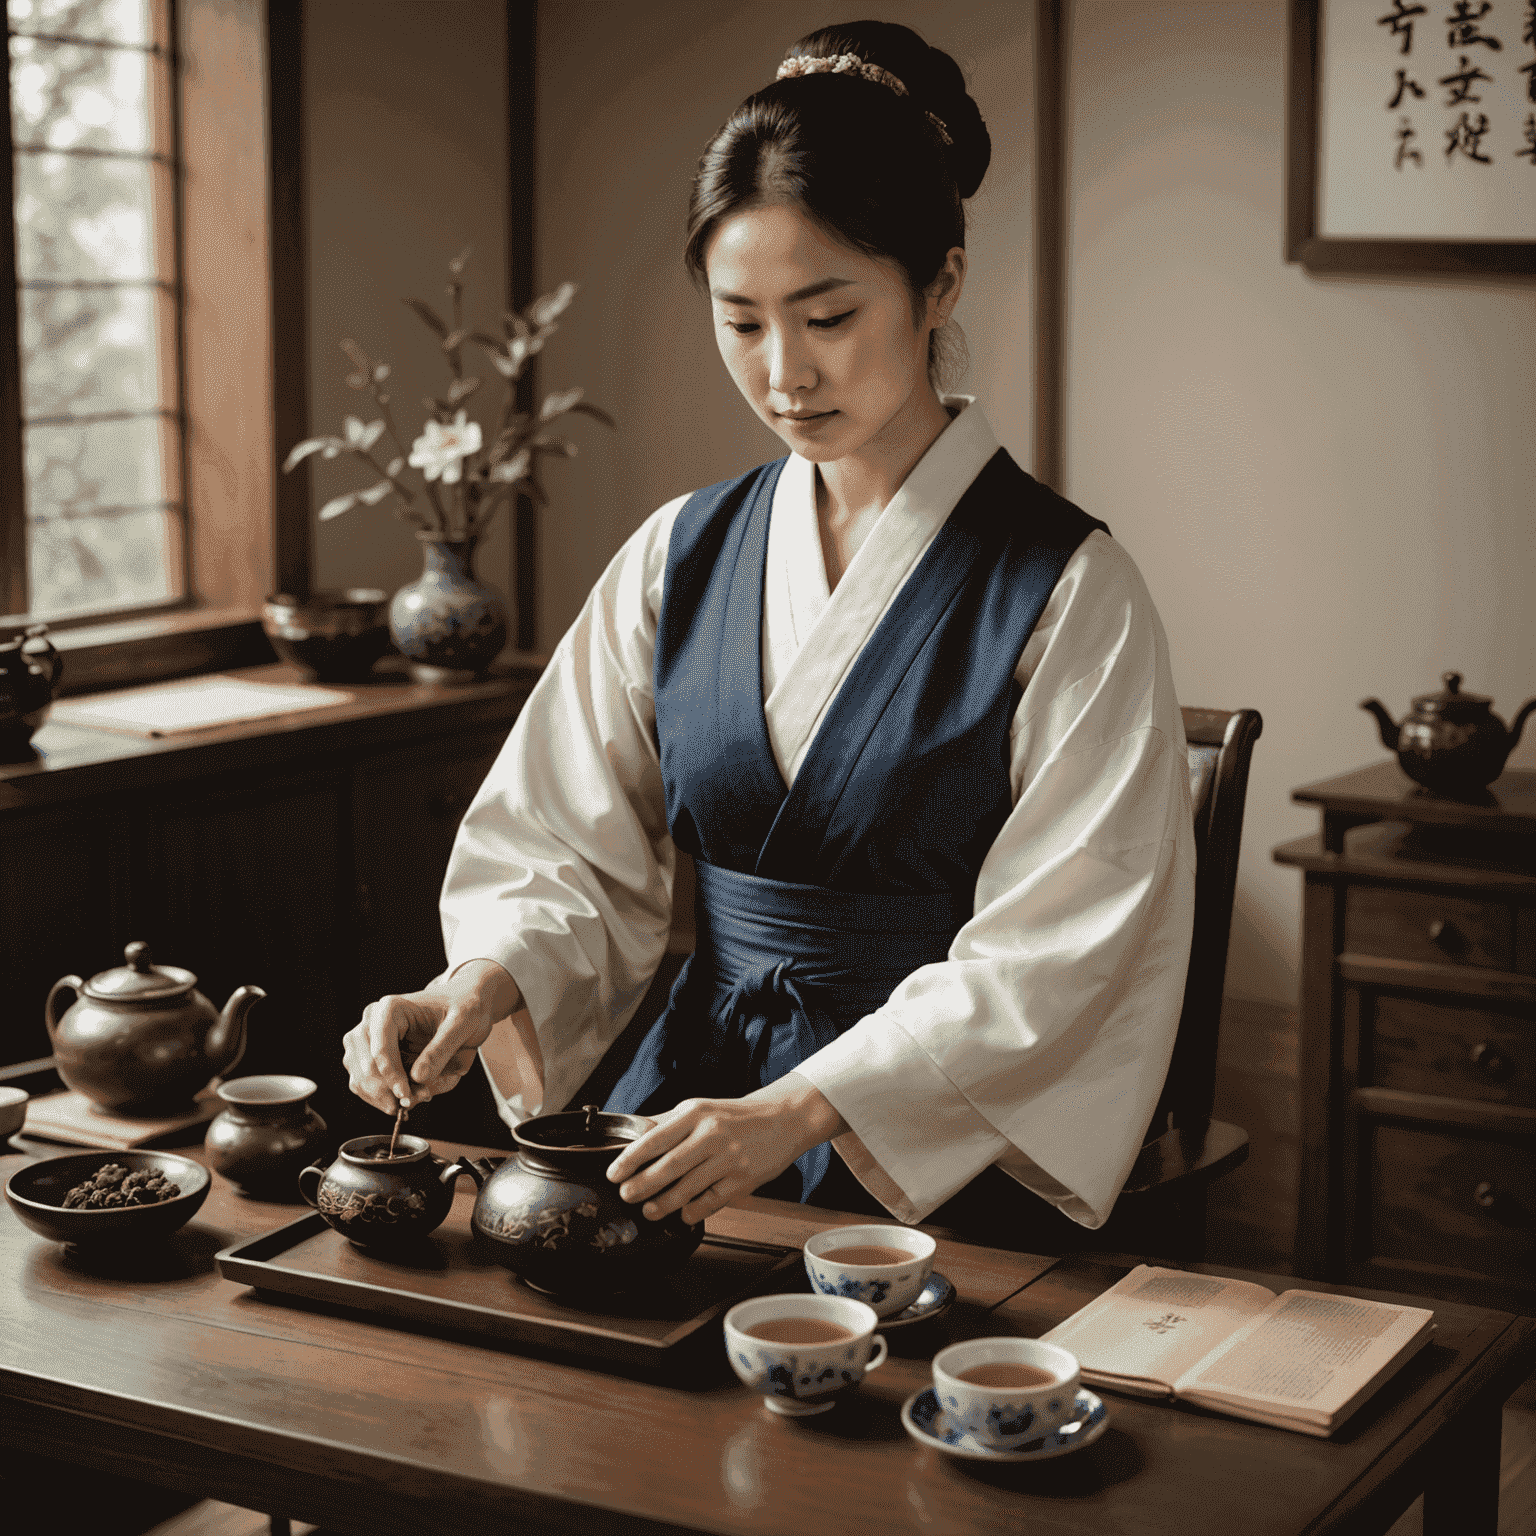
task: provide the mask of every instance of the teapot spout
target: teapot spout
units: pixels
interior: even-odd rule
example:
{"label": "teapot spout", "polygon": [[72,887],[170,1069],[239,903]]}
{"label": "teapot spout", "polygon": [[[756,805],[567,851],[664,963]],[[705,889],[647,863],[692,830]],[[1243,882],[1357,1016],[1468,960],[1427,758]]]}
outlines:
{"label": "teapot spout", "polygon": [[1393,720],[1379,700],[1373,698],[1361,702],[1360,707],[1374,715],[1377,721],[1382,743],[1390,752],[1398,749],[1400,728]]}
{"label": "teapot spout", "polygon": [[207,1037],[206,1048],[208,1058],[218,1076],[226,1076],[240,1060],[246,1050],[246,1029],[247,1017],[251,1007],[267,995],[260,987],[242,986],[230,996],[219,1018]]}

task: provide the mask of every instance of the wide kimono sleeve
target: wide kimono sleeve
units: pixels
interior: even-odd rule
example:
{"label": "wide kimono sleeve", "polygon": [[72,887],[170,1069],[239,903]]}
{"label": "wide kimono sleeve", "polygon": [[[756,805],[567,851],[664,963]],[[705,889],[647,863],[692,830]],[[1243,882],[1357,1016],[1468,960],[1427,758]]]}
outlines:
{"label": "wide kimono sleeve", "polygon": [[1103,1225],[1137,1154],[1164,1082],[1181,1007],[1192,930],[1195,861],[1184,736],[1162,626],[1134,562],[1110,538],[1097,531],[1073,554],[1024,652],[1016,676],[1025,687],[1012,724],[1011,773],[1015,806],[980,869],[972,919],[958,932],[945,961],[917,969],[879,1009],[796,1068],[825,1094],[852,1129],[833,1143],[858,1178],[900,1220],[919,1221],[994,1162],[1086,1228]]}
{"label": "wide kimono sleeve", "polygon": [[[495,960],[511,975],[523,996],[525,1016],[498,1024],[480,1054],[504,1118],[513,1125],[545,1109],[562,1109],[636,1010],[664,952],[670,925],[675,850],[667,829],[655,729],[652,663],[670,529],[686,498],[679,498],[655,512],[613,558],[572,626],[558,644],[458,830],[442,889],[440,907],[449,973],[472,958]],[[518,1052],[518,1035],[531,1029],[537,1048]]]}

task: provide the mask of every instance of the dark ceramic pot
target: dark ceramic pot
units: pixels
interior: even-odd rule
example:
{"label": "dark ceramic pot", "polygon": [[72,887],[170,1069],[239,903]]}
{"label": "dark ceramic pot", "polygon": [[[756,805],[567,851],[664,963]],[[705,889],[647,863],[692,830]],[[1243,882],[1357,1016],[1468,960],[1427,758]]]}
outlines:
{"label": "dark ceramic pot", "polygon": [[359,1247],[385,1249],[414,1246],[440,1226],[452,1205],[455,1178],[467,1169],[461,1164],[450,1165],[432,1153],[429,1142],[418,1136],[400,1135],[395,1157],[382,1159],[391,1142],[389,1135],[372,1135],[345,1141],[328,1169],[312,1164],[298,1174],[300,1192],[320,1213],[328,1224]]}
{"label": "dark ceramic pot", "polygon": [[421,577],[395,592],[389,608],[390,633],[398,650],[410,661],[412,674],[420,681],[438,682],[468,681],[485,672],[507,643],[507,606],[495,591],[479,582],[472,573],[476,539],[449,541],[421,535],[425,566]]}
{"label": "dark ceramic pot", "polygon": [[37,624],[27,627],[23,633],[0,643],[0,761],[28,760],[36,755],[30,745],[32,735],[45,721],[62,676],[63,659],[47,638],[47,625]]}
{"label": "dark ceramic pot", "polygon": [[523,1124],[513,1134],[519,1150],[498,1167],[462,1165],[480,1186],[470,1223],[483,1251],[539,1290],[576,1300],[640,1288],[680,1267],[703,1240],[703,1224],[689,1226],[675,1213],[659,1222],[646,1221],[638,1207],[624,1203],[605,1173],[623,1145],[645,1133],[649,1122],[639,1117],[602,1113],[593,1108],[538,1117]]}
{"label": "dark ceramic pot", "polygon": [[352,588],[315,592],[305,599],[285,594],[270,595],[263,604],[263,629],[279,657],[300,668],[307,678],[323,682],[349,682],[367,679],[377,662],[392,649],[388,624],[389,596],[381,589]]}
{"label": "dark ceramic pot", "polygon": [[[125,947],[125,965],[99,973],[86,982],[75,974],[56,981],[44,1004],[45,1020],[54,1054],[54,1066],[66,1085],[110,1113],[142,1117],[177,1114],[187,1109],[211,1080],[232,1070],[245,1052],[248,1012],[266,993],[259,987],[245,985],[232,994],[220,1012],[196,989],[197,975],[181,967],[153,963],[147,944],[137,941]],[[74,991],[76,1001],[62,1013],[58,1005],[62,992]]]}
{"label": "dark ceramic pot", "polygon": [[318,1087],[313,1081],[299,1076],[267,1075],[241,1078],[223,1083],[216,1090],[225,1107],[210,1124],[205,1137],[208,1166],[246,1196],[270,1200],[291,1200],[299,1198],[297,1179],[300,1171],[323,1151],[327,1135],[326,1123],[307,1103]]}

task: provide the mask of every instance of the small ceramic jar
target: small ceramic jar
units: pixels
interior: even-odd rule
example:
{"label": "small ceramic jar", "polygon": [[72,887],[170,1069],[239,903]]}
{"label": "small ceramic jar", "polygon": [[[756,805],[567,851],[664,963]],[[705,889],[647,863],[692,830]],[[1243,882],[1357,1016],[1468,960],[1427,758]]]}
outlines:
{"label": "small ceramic jar", "polygon": [[308,1078],[286,1075],[263,1075],[235,1079],[221,1084],[216,1090],[225,1107],[210,1124],[204,1139],[209,1169],[229,1180],[242,1195],[269,1200],[292,1200],[298,1198],[297,1174],[323,1151],[328,1131],[325,1122],[307,1103],[318,1087]]}

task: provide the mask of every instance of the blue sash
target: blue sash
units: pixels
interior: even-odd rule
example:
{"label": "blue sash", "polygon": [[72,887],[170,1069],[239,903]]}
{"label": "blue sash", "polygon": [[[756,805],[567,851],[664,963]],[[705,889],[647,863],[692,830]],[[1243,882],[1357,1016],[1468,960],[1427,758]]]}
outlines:
{"label": "blue sash", "polygon": [[[606,1106],[627,1113],[655,1114],[688,1097],[734,1097],[778,1080],[882,1003],[902,980],[919,967],[945,959],[954,935],[971,914],[971,897],[950,893],[846,893],[743,874],[702,863],[698,865],[697,946],[675,984],[668,1007],[651,1031]],[[831,1145],[825,1142],[797,1159],[804,1193],[814,1189],[827,1170]]]}
{"label": "blue sash", "polygon": [[[654,660],[656,727],[669,830],[698,866],[698,947],[606,1106],[611,1110],[653,1114],[689,1097],[738,1097],[782,1076],[881,1004],[913,969],[945,959],[956,931],[971,917],[977,872],[1012,807],[1009,730],[1021,691],[1013,675],[1021,653],[1072,551],[1100,524],[1034,480],[999,449],[962,496],[849,670],[788,788],[773,756],[763,710],[761,662],[762,602],[772,498],[784,460],[697,493],[680,511],[670,537]],[[829,1164],[825,1144],[800,1159],[802,1200],[810,1196]]]}

